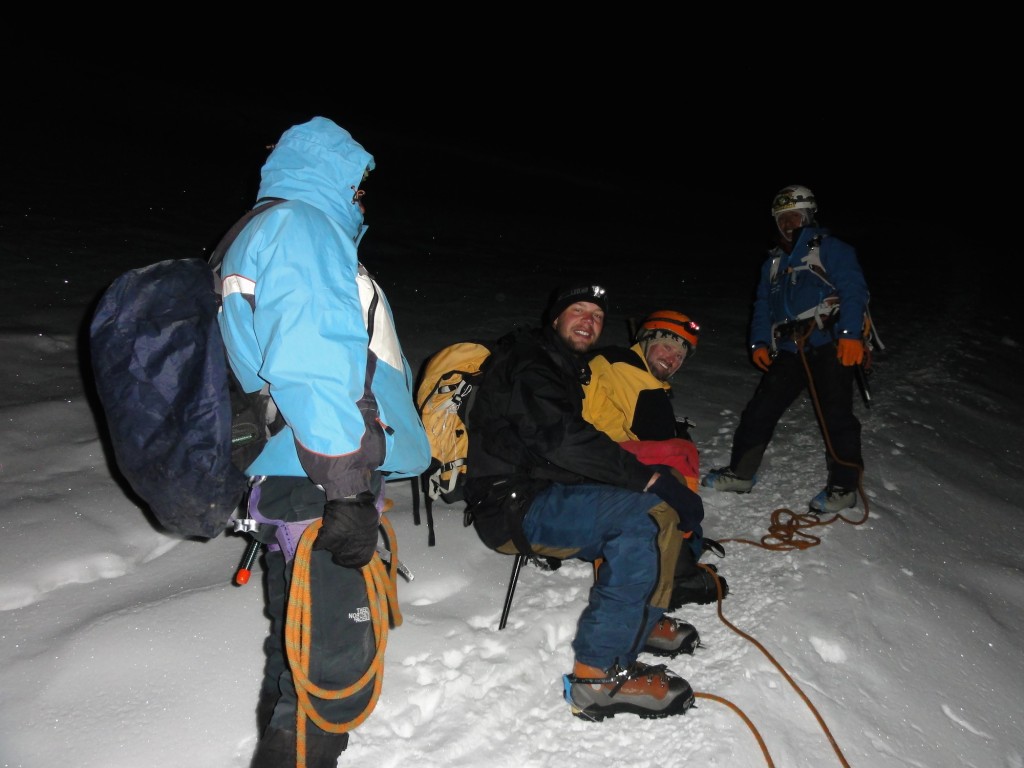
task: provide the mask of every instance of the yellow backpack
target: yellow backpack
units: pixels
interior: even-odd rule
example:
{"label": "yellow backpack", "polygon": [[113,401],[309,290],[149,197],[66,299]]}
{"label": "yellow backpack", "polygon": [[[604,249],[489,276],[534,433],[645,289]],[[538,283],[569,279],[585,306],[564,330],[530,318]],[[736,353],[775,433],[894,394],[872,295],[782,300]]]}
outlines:
{"label": "yellow backpack", "polygon": [[488,342],[463,341],[446,346],[430,357],[424,365],[417,390],[416,404],[431,447],[431,463],[423,474],[423,489],[431,499],[442,498],[447,504],[462,500],[469,441],[466,423],[478,383],[482,375],[481,367],[492,351],[493,345]]}

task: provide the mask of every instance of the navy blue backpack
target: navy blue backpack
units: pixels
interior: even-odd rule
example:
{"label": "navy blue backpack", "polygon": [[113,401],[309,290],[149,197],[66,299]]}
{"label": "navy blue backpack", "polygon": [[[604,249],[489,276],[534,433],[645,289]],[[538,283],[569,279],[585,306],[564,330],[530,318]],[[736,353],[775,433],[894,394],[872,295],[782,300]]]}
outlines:
{"label": "navy blue backpack", "polygon": [[244,394],[231,374],[217,319],[220,304],[219,279],[214,271],[231,241],[252,215],[266,208],[266,204],[253,209],[232,228],[215,251],[210,263],[197,258],[170,259],[129,271],[114,280],[101,297],[90,324],[90,355],[97,393],[102,404],[118,469],[165,530],[185,536],[211,538],[222,533],[248,487],[243,470],[259,453],[273,429],[267,426],[270,397]]}

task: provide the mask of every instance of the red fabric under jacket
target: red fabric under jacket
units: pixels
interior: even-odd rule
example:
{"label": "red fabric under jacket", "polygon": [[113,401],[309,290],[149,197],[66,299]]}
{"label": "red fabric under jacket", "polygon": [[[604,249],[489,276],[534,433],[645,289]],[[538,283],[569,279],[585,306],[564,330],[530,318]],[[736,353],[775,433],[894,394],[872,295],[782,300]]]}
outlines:
{"label": "red fabric under jacket", "polygon": [[680,438],[655,441],[623,441],[618,444],[633,454],[645,465],[666,465],[679,471],[684,477],[688,486],[692,491],[697,492],[699,480],[699,454],[693,442]]}

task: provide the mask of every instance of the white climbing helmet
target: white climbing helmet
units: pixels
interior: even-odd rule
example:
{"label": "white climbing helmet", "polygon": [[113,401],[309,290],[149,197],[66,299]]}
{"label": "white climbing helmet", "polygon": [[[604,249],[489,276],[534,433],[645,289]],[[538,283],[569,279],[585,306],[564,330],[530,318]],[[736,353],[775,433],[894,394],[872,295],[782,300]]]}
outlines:
{"label": "white climbing helmet", "polygon": [[778,191],[773,198],[771,211],[773,217],[777,218],[780,214],[794,210],[807,210],[809,219],[813,220],[817,209],[815,194],[809,188],[799,185],[790,185]]}

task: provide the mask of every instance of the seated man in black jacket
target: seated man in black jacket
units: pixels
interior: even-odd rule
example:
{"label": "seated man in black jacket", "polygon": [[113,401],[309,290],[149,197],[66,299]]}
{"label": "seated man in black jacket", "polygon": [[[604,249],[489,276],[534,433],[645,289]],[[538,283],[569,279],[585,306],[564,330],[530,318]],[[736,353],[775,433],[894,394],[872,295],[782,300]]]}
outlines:
{"label": "seated man in black jacket", "polygon": [[604,288],[590,284],[556,292],[542,329],[505,336],[485,365],[485,374],[469,418],[470,441],[466,497],[478,535],[486,545],[500,552],[601,561],[587,607],[583,610],[573,644],[575,663],[572,674],[565,676],[565,696],[576,716],[597,720],[626,711],[646,718],[682,714],[694,701],[691,685],[662,665],[650,666],[637,661],[641,652],[670,657],[694,650],[700,639],[693,626],[664,615],[671,595],[671,569],[667,585],[660,582],[659,517],[670,515],[682,531],[698,530],[704,513],[700,497],[666,470],[646,466],[582,417],[583,385],[590,374],[585,355],[600,337],[608,304]]}

